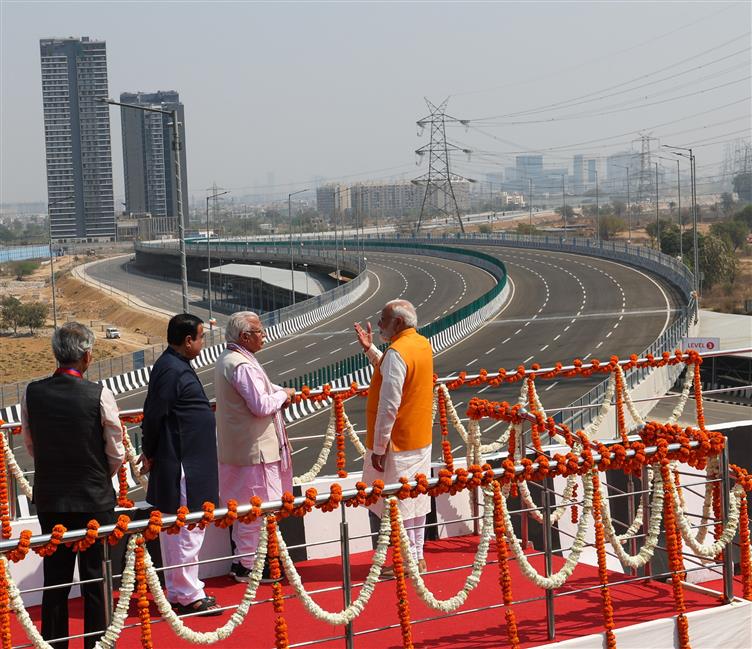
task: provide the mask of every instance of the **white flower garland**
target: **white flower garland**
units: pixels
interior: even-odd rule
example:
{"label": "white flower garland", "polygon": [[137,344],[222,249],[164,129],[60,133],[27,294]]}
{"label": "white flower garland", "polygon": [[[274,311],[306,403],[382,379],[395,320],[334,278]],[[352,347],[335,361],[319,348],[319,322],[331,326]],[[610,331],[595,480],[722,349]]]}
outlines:
{"label": "white flower garland", "polygon": [[312,480],[316,478],[327,462],[336,434],[336,424],[335,419],[334,404],[332,403],[329,419],[325,433],[323,444],[316,461],[309,471],[298,477],[293,477],[293,484],[297,485],[311,482]]}
{"label": "white flower garland", "polygon": [[381,519],[381,525],[371,568],[357,598],[346,608],[339,612],[335,613],[326,610],[316,603],[305,589],[299,574],[291,558],[281,534],[278,529],[277,534],[281,558],[289,581],[307,612],[317,619],[333,625],[344,625],[350,623],[362,612],[369,601],[379,580],[382,568],[385,562],[390,542],[390,518],[385,508],[385,512]]}
{"label": "white flower garland", "polygon": [[530,564],[513,529],[510,515],[507,508],[506,496],[502,497],[502,509],[505,520],[506,534],[523,575],[539,587],[545,589],[553,589],[561,587],[572,574],[578,562],[582,551],[586,544],[585,537],[588,520],[592,515],[593,487],[591,479],[583,479],[584,489],[583,510],[579,520],[574,540],[565,563],[559,571],[548,577],[539,574],[535,568]]}
{"label": "white flower garland", "polygon": [[33,495],[33,491],[31,486],[17,462],[14,454],[11,448],[6,442],[6,438],[4,432],[0,430],[0,442],[8,466],[12,474],[16,480],[19,486],[27,498],[31,499]]}
{"label": "white flower garland", "polygon": [[601,505],[602,519],[606,536],[619,560],[629,568],[637,569],[649,562],[653,555],[658,542],[663,518],[663,495],[662,478],[659,471],[653,471],[651,513],[646,536],[643,546],[636,555],[630,555],[622,548],[622,544],[636,533],[637,529],[642,525],[642,508],[639,512],[629,529],[622,535],[616,535],[611,516],[606,486],[601,481],[601,490],[602,494]]}
{"label": "white flower garland", "polygon": [[684,411],[689,395],[690,390],[693,385],[695,372],[697,367],[695,364],[687,366],[684,381],[680,398],[672,412],[667,423],[671,424],[675,424]]}
{"label": "white flower garland", "polygon": [[712,509],[713,485],[709,481],[714,479],[718,479],[720,475],[720,459],[717,455],[708,459],[706,470],[706,477],[705,492],[703,502],[703,506],[699,528],[696,535],[696,539],[698,543],[703,544],[709,528],[707,524],[712,520]]}
{"label": "white flower garland", "polygon": [[148,489],[148,478],[144,475],[141,474],[140,468],[138,465],[138,457],[132,445],[126,426],[123,424],[122,426],[124,450],[125,449],[126,460],[130,465],[132,474],[143,489]]}
{"label": "white flower garland", "polygon": [[490,541],[494,534],[494,525],[493,516],[494,512],[493,497],[493,491],[484,489],[484,512],[479,544],[475,555],[471,572],[466,579],[464,585],[454,596],[443,600],[439,599],[428,589],[422,576],[419,571],[418,563],[410,550],[410,543],[400,514],[398,513],[401,546],[403,558],[407,564],[407,570],[412,580],[417,593],[423,602],[432,609],[448,613],[456,610],[465,603],[470,592],[476,588],[479,583],[482,571],[486,564]]}
{"label": "white flower garland", "polygon": [[[323,444],[316,461],[308,472],[293,478],[293,484],[298,485],[311,482],[317,477],[326,464],[336,437],[336,423],[334,402],[332,402],[329,419],[325,433]],[[345,433],[361,456],[365,455],[366,451],[346,413],[343,410],[345,429]]]}
{"label": "white flower garland", "polygon": [[[118,603],[114,610],[112,622],[105,631],[103,637],[95,644],[96,649],[113,649],[124,627],[128,614],[129,605],[135,583],[135,573],[134,569],[136,537],[130,537],[128,544],[120,588]],[[9,573],[7,558],[3,554],[0,558],[4,565],[8,583],[10,602],[10,609],[15,612],[17,618],[26,635],[35,647],[39,649],[55,649],[43,637],[26,610],[18,588]]]}
{"label": "white flower garland", "polygon": [[738,528],[740,516],[740,505],[743,494],[743,488],[738,484],[734,486],[729,495],[729,510],[728,519],[720,536],[714,543],[707,545],[698,542],[692,532],[691,525],[682,507],[678,492],[673,481],[669,481],[677,519],[680,527],[683,539],[697,555],[707,559],[711,559],[717,556],[731,541],[734,537]]}
{"label": "white flower garland", "polygon": [[240,604],[225,624],[213,631],[201,632],[193,630],[186,626],[173,610],[161,587],[157,573],[153,566],[149,552],[145,550],[145,560],[148,586],[161,615],[178,637],[194,644],[214,644],[229,637],[243,622],[249,611],[261,579],[267,552],[267,533],[266,526],[262,524],[254,565],[250,575],[248,584]]}
{"label": "white flower garland", "polygon": [[632,400],[628,389],[627,388],[625,376],[621,366],[617,364],[616,371],[621,375],[622,397],[623,395],[624,402],[633,421],[637,426],[641,427],[645,425],[645,421],[635,406]]}
{"label": "white flower garland", "polygon": [[586,426],[584,431],[587,436],[592,439],[596,438],[603,421],[608,415],[611,410],[612,402],[615,392],[616,378],[614,372],[609,375],[606,391],[598,413],[594,419]]}

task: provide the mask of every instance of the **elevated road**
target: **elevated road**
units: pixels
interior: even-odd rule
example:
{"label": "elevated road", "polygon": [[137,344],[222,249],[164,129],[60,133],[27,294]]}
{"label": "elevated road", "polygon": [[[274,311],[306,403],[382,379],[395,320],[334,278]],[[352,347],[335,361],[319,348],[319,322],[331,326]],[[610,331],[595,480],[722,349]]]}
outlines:
{"label": "elevated road", "polygon": [[[622,356],[640,352],[651,344],[678,314],[679,301],[670,286],[642,271],[616,262],[564,253],[485,246],[478,249],[506,262],[513,292],[510,301],[496,318],[455,346],[435,356],[436,372],[442,376],[465,369],[471,374],[482,367],[489,371],[537,362],[545,366],[575,358],[607,360],[613,353]],[[463,306],[488,290],[494,281],[485,271],[456,262],[406,254],[368,252],[372,283],[369,292],[358,305],[310,330],[269,345],[258,355],[273,381],[281,381],[354,354],[359,350],[352,331],[353,320],[375,322],[384,302],[401,296],[417,304],[421,325]],[[122,262],[98,265],[90,272],[98,280],[135,293],[140,299],[168,308],[178,308],[180,298],[177,284],[124,273]],[[604,377],[540,382],[539,391],[544,404],[551,410],[574,401]],[[464,389],[452,393],[461,413],[469,398],[477,393],[489,399],[515,401],[521,385]],[[292,439],[323,435],[328,415],[322,413],[291,424],[288,430]],[[297,473],[307,470],[318,452],[320,441],[313,438],[295,444]],[[120,396],[120,408],[140,408],[145,394],[144,390]],[[355,397],[346,407],[357,427],[362,427],[363,400]],[[198,372],[209,396],[213,396],[213,367]],[[333,454],[324,472],[333,474]],[[487,438],[498,433],[499,429],[486,432]]]}

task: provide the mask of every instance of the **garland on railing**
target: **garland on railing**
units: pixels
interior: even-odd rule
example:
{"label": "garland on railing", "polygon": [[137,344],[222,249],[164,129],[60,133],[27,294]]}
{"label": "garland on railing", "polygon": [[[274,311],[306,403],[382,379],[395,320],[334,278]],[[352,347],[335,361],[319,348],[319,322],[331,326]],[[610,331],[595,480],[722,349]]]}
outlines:
{"label": "garland on railing", "polygon": [[8,564],[4,557],[0,561],[0,635],[2,638],[2,645],[3,649],[11,649],[12,645],[12,641],[10,625],[10,600],[9,585],[7,571]]}
{"label": "garland on railing", "polygon": [[275,645],[276,649],[285,649],[289,646],[288,629],[286,621],[284,617],[284,600],[282,592],[278,542],[277,541],[277,524],[275,516],[268,516],[266,522],[268,541],[268,554],[270,574],[271,579],[275,580],[272,585],[273,597],[273,606],[275,614]]}
{"label": "garland on railing", "polygon": [[502,509],[502,496],[500,484],[495,480],[493,484],[494,514],[494,528],[499,569],[499,584],[501,588],[505,610],[505,618],[507,637],[512,649],[518,649],[520,645],[516,617],[512,606],[513,602],[511,576],[508,563],[508,549],[506,541],[507,532]]}
{"label": "garland on railing", "polygon": [[673,486],[670,474],[669,460],[664,458],[661,462],[661,472],[663,480],[664,496],[664,519],[666,534],[666,546],[671,574],[672,588],[676,610],[678,614],[677,621],[678,636],[681,649],[689,649],[689,635],[688,622],[685,614],[686,610],[684,599],[682,583],[682,576],[684,569],[683,558],[680,547],[676,544],[678,537],[674,509],[674,500],[670,492]]}
{"label": "garland on railing", "polygon": [[601,485],[597,471],[592,471],[593,491],[593,507],[592,512],[594,520],[599,581],[601,586],[600,590],[602,599],[602,609],[606,639],[608,649],[616,649],[616,643],[614,632],[614,612],[612,600],[608,585],[608,577],[604,527],[602,520],[601,504]]}
{"label": "garland on railing", "polygon": [[[681,644],[688,647],[688,629],[681,587],[684,571],[681,546],[684,539],[700,557],[713,559],[732,539],[741,524],[742,578],[745,597],[752,596],[746,491],[752,490],[752,477],[740,467],[732,467],[737,482],[729,495],[729,520],[716,528],[714,544],[702,545],[702,530],[695,535],[686,514],[674,463],[679,462],[712,473],[718,471],[717,457],[725,444],[722,434],[705,430],[699,379],[699,355],[679,353],[628,366],[663,366],[685,362],[688,366],[681,397],[669,424],[646,423],[638,439],[607,447],[580,431],[573,435],[565,426],[559,432],[546,414],[535,388],[536,379],[611,371],[611,380],[597,419],[603,419],[615,394],[619,412],[626,406],[635,421],[641,423],[624,385],[622,370],[613,356],[608,366],[595,361],[591,367],[562,372],[560,364],[550,372],[535,372],[522,383],[520,402],[514,406],[472,398],[467,413],[471,421],[465,431],[447,392],[462,385],[513,383],[525,378],[524,371],[490,378],[485,371],[470,381],[463,374],[446,386],[436,385],[434,410],[438,412],[443,441],[447,444],[449,419],[468,445],[469,467],[451,470],[452,464],[439,472],[439,484],[429,488],[426,476],[419,475],[413,488],[402,478],[403,486],[389,502],[393,512],[397,500],[427,494],[433,496],[484,487],[486,502],[481,536],[472,569],[463,588],[453,598],[438,600],[426,586],[416,566],[398,510],[382,521],[382,532],[369,576],[357,601],[338,615],[307,605],[308,611],[335,624],[351,622],[363,609],[377,580],[386,555],[387,533],[395,551],[399,610],[404,646],[412,646],[405,574],[407,570],[422,600],[437,610],[452,611],[462,605],[481,576],[491,536],[495,534],[508,637],[513,647],[519,645],[507,561],[508,541],[525,577],[544,588],[557,588],[569,578],[582,550],[589,516],[594,517],[607,640],[613,647],[613,620],[605,562],[605,539],[611,543],[620,559],[630,566],[644,565],[653,554],[664,515]],[[528,562],[513,529],[506,501],[509,491],[519,486],[524,499],[529,499],[528,480],[541,480],[556,474],[567,479],[564,502],[554,513],[571,506],[576,513],[576,479],[583,477],[582,509],[570,555],[555,575],[541,576]],[[266,555],[269,530],[264,526],[249,585],[240,607],[226,624],[213,632],[197,633],[181,624],[165,597],[143,543],[163,531],[177,534],[186,523],[187,510],[180,510],[175,523],[164,530],[160,511],[152,512],[147,528],[132,548],[144,647],[151,646],[147,591],[151,590],[159,611],[179,637],[204,644],[227,637],[244,619],[256,591]],[[649,478],[646,488],[652,487],[652,511],[643,548],[632,558],[620,547],[642,524],[641,509],[625,534],[616,535],[596,470],[619,469],[629,474],[640,475],[647,466]],[[331,485],[329,499],[316,506],[316,489],[307,489],[304,502],[296,507],[292,494],[284,494],[278,518],[305,515],[315,507],[328,512],[340,506],[364,506],[379,500],[384,483],[375,481],[371,495],[365,495],[366,483],[358,482],[355,495],[344,500],[340,484]],[[489,464],[482,465],[479,420],[484,417],[508,422],[509,455],[502,465],[505,474],[496,480]],[[214,522],[214,504],[205,502],[203,519],[188,527],[216,525],[226,528],[239,519],[246,524],[263,517],[260,499],[252,499],[250,512],[238,517],[238,502],[230,501],[226,518]],[[271,536],[272,574],[278,574],[281,559],[299,597],[307,595],[273,519]],[[341,403],[359,392],[354,384],[341,398],[334,399],[330,422],[340,452],[346,431],[353,441],[358,440]],[[700,429],[682,428],[674,424],[689,393],[693,384]],[[522,451],[521,430],[524,404],[535,417],[533,443],[537,456],[530,460]],[[280,584],[275,584],[275,634],[277,647],[289,645]],[[4,588],[19,619],[29,618],[22,604],[15,606],[14,589],[4,558],[0,576],[0,599]],[[571,450],[546,456],[537,438],[544,431]],[[21,561],[29,552],[31,532],[23,530],[16,548],[7,553],[8,560]],[[57,525],[48,544],[34,551],[47,556],[56,550],[66,529]],[[129,518],[122,515],[107,542],[114,545],[128,532]],[[85,538],[75,544],[76,550],[84,550],[96,541],[98,524],[91,520]],[[703,516],[710,518],[713,501],[712,488],[707,488]],[[117,636],[112,626],[105,635],[113,643]],[[668,444],[679,443],[680,449],[668,452]],[[644,449],[655,445],[656,451],[649,456]],[[596,450],[603,456],[596,463],[592,455]],[[517,475],[515,458],[524,470]],[[35,632],[24,626],[33,642]],[[695,449],[689,448],[692,441],[700,443]],[[325,390],[320,399],[331,397]],[[12,453],[6,458],[11,466]]]}
{"label": "garland on railing", "polygon": [[390,508],[392,557],[396,585],[397,605],[403,645],[403,649],[413,649],[410,614],[403,560],[403,552],[400,541],[400,526],[398,505],[396,499],[390,499]]}

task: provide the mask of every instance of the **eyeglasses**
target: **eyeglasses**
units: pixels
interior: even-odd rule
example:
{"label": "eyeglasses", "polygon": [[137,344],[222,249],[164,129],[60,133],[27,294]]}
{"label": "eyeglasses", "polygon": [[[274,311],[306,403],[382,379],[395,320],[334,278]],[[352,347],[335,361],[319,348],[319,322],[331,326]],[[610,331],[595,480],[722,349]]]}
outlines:
{"label": "eyeglasses", "polygon": [[249,329],[251,330],[247,330],[243,333],[253,334],[266,335],[266,333],[264,329]]}

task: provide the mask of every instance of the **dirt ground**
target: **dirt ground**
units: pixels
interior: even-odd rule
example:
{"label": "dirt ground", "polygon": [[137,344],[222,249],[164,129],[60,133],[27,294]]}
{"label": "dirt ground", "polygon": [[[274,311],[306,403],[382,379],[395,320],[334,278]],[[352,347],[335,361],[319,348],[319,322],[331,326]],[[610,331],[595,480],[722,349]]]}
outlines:
{"label": "dirt ground", "polygon": [[[167,319],[132,308],[92,287],[86,285],[72,277],[69,271],[77,261],[66,256],[55,260],[58,323],[75,320],[90,326],[97,336],[97,341],[94,347],[94,361],[122,355],[162,341],[166,327]],[[4,360],[0,368],[0,383],[9,383],[45,375],[54,370],[55,365],[50,346],[50,338],[52,331],[52,320],[48,320],[48,326],[31,336],[25,328],[15,335],[7,330],[0,335],[0,354]],[[24,301],[39,301],[51,303],[50,276],[49,265],[45,263],[31,275],[19,281],[12,279],[0,280],[0,295],[13,295]],[[105,339],[104,332],[107,325],[119,328],[122,338],[113,340]]]}

